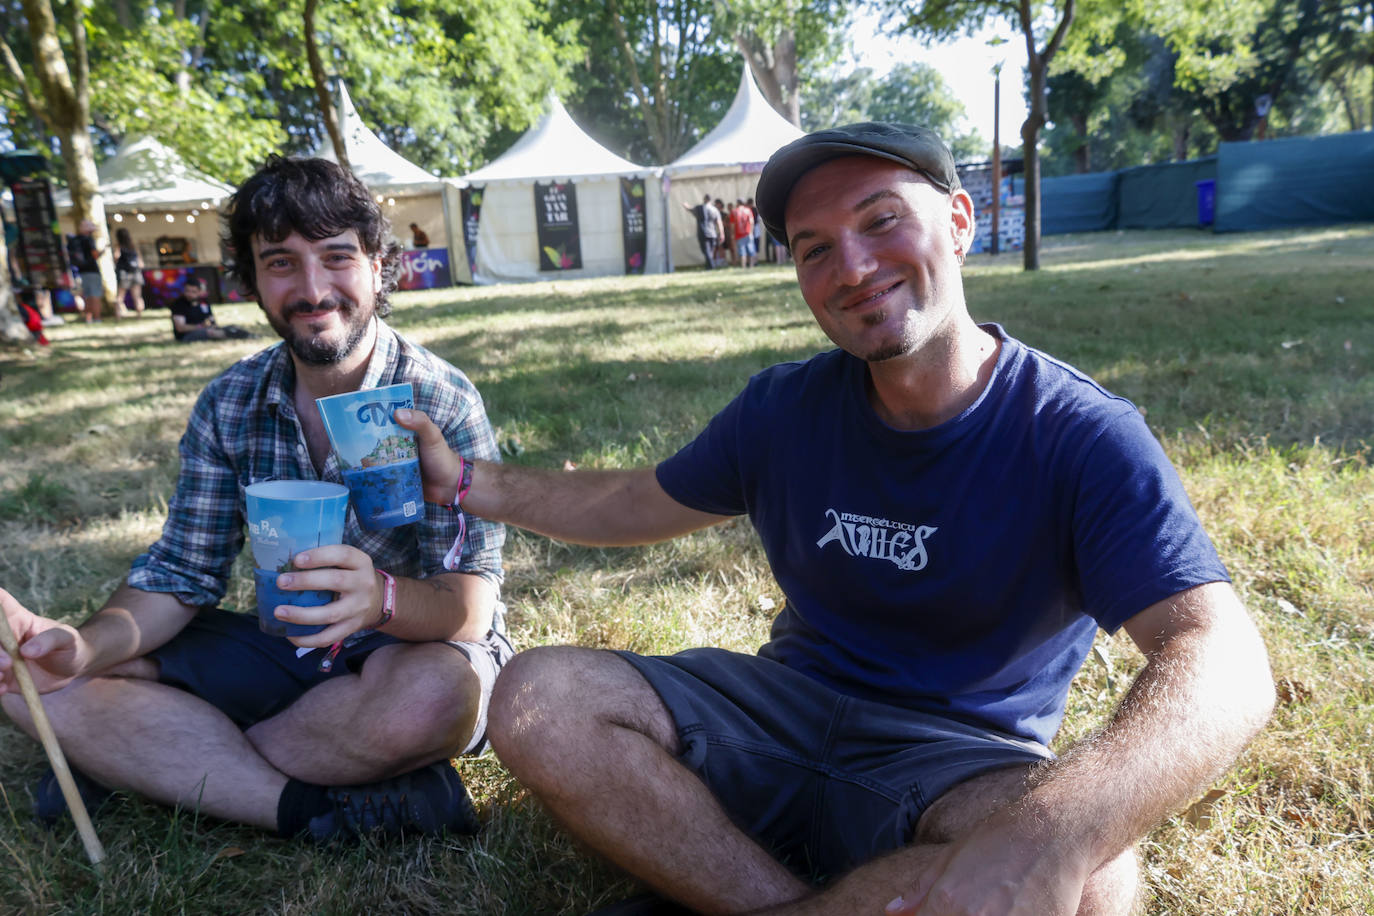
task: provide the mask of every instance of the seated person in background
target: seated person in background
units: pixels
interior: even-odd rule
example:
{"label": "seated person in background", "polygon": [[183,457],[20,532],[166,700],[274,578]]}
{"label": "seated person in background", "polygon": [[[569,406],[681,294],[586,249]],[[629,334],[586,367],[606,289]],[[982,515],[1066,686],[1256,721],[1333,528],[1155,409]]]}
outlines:
{"label": "seated person in background", "polygon": [[[413,384],[415,404],[438,420],[444,442],[492,461],[500,456],[480,395],[464,374],[387,326],[399,255],[385,218],[362,182],[331,161],[273,157],[230,199],[228,220],[239,282],[257,301],[282,342],[245,358],[211,380],[196,402],[180,445],[180,470],[161,537],[132,564],[130,575],[101,609],[77,628],[34,614],[1,588],[0,602],[43,699],[52,725],[90,803],[113,787],[231,821],[323,842],[364,833],[474,832],[477,812],[449,758],[485,748],[486,701],[501,665],[511,654],[500,601],[502,526],[428,504],[413,524],[365,532],[351,511],[342,543],[299,552],[276,582],[282,590],[332,590],[338,599],[319,607],[278,606],[277,619],[326,627],[319,634],[286,638],[261,633],[256,615],[219,609],[245,538],[245,486],[266,479],[343,481],[314,399],[403,382]],[[0,707],[21,729],[35,734],[8,655],[0,650]],[[66,808],[50,770],[37,784],[35,812],[53,820]]]}
{"label": "seated person in background", "polygon": [[202,278],[191,276],[186,279],[182,291],[169,306],[175,339],[180,342],[190,342],[207,340],[244,339],[255,338],[255,334],[235,325],[219,326],[216,322],[210,305],[206,298],[208,290],[207,285]]}
{"label": "seated person in background", "polygon": [[409,227],[412,233],[412,243],[414,249],[421,249],[429,247],[430,242],[427,233],[415,223],[410,223]]}
{"label": "seated person in background", "polygon": [[[1133,405],[1060,362],[969,316],[960,269],[976,222],[947,147],[928,129],[868,123],[809,134],[776,152],[761,174],[756,199],[768,231],[791,245],[802,296],[837,349],[761,371],[696,439],[653,469],[560,472],[458,460],[419,412],[397,411],[398,421],[419,432],[427,498],[444,501],[462,483],[463,509],[566,541],[594,545],[648,544],[748,514],[786,601],[758,655],[698,647],[666,658],[554,645],[519,654],[502,674],[491,704],[492,744],[505,764],[575,835],[662,894],[703,913],[1125,915],[1136,898],[1135,842],[1224,771],[1268,718],[1275,695],[1264,646],[1166,456]],[[1093,734],[1052,754],[1070,686],[1099,629],[1127,632],[1146,662],[1124,698]]]}

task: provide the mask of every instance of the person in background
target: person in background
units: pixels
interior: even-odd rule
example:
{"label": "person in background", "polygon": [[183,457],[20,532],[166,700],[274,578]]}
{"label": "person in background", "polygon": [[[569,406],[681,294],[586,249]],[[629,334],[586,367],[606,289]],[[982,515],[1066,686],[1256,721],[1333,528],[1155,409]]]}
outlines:
{"label": "person in background", "polygon": [[249,339],[257,336],[238,325],[218,326],[207,297],[208,289],[206,280],[193,275],[185,280],[181,293],[171,303],[169,307],[175,340],[179,342],[193,342],[209,340],[240,339]]}
{"label": "person in background", "polygon": [[429,238],[426,232],[417,224],[412,222],[409,225],[412,235],[412,247],[415,249],[421,249],[428,248],[430,244]]}
{"label": "person in background", "polygon": [[736,262],[736,257],[733,215],[734,204],[727,204],[718,198],[715,202],[715,207],[721,215],[723,229],[719,244],[720,260],[734,266]]}
{"label": "person in background", "polygon": [[732,208],[731,215],[737,262],[742,267],[755,267],[757,250],[754,245],[754,222],[753,209],[740,198]]}
{"label": "person in background", "polygon": [[684,202],[683,207],[689,211],[695,219],[697,240],[703,255],[706,269],[714,269],[717,265],[717,246],[723,233],[721,214],[713,204],[709,193],[703,197],[702,202],[694,206],[690,206]]}
{"label": "person in background", "polygon": [[749,197],[746,202],[751,212],[753,219],[753,229],[755,264],[761,256],[765,261],[768,257],[764,239],[765,233],[758,209],[754,197]]}
{"label": "person in background", "polygon": [[[492,743],[503,763],[575,836],[662,894],[697,912],[854,916],[1123,916],[1134,909],[1139,879],[1134,844],[1226,771],[1270,716],[1276,694],[1266,650],[1171,463],[1134,405],[1060,361],[969,315],[960,268],[974,237],[974,211],[947,147],[931,130],[870,122],[809,134],[776,151],[761,173],[756,194],[767,228],[792,247],[801,296],[836,349],[761,370],[697,437],[654,468],[565,471],[461,461],[417,410],[397,419],[417,432],[426,493],[438,500],[462,486],[464,510],[576,544],[647,545],[748,514],[785,600],[758,654],[697,647],[665,657],[552,644],[525,651],[506,667],[491,701]],[[1051,751],[1073,680],[1101,631],[1126,633],[1144,657],[1131,686],[1095,728]],[[675,913],[652,901],[608,913]]]}
{"label": "person in background", "polygon": [[89,220],[82,220],[79,224],[77,234],[70,239],[69,250],[73,268],[79,275],[80,296],[76,296],[78,309],[84,313],[85,321],[90,324],[101,320],[104,303],[104,289],[98,262],[105,249],[95,237],[95,224]]}
{"label": "person in background", "polygon": [[[140,557],[104,607],[77,628],[37,615],[0,588],[0,612],[7,616],[65,753],[93,801],[112,787],[223,819],[324,843],[365,834],[472,833],[481,823],[451,758],[485,748],[486,701],[501,665],[511,655],[500,598],[502,525],[465,517],[444,505],[425,505],[416,522],[383,531],[364,531],[350,512],[342,544],[301,551],[275,583],[284,590],[329,590],[338,598],[322,607],[278,606],[277,619],[325,627],[314,635],[285,638],[260,632],[257,615],[220,608],[245,540],[245,486],[265,479],[343,481],[315,401],[319,397],[410,382],[417,408],[436,416],[451,447],[499,460],[499,452],[479,393],[463,373],[386,325],[401,251],[372,195],[352,174],[329,160],[272,157],[229,199],[227,224],[241,287],[255,299],[282,341],[241,360],[211,380],[194,405],[180,445],[179,473],[161,537]],[[0,650],[0,707],[31,736],[36,734],[7,654]],[[35,814],[47,821],[67,810],[50,770],[37,783]]]}
{"label": "person in background", "polygon": [[121,227],[116,230],[116,258],[115,262],[118,291],[116,305],[116,314],[122,314],[125,308],[126,293],[136,316],[142,316],[145,306],[142,294],[143,284],[143,262],[127,228]]}

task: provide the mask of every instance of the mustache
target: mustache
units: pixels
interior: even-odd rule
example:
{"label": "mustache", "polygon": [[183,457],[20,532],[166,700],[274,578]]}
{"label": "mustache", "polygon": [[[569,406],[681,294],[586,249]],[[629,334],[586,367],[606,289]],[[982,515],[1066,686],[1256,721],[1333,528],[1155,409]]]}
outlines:
{"label": "mustache", "polygon": [[283,310],[283,317],[289,319],[295,315],[327,310],[338,310],[346,312],[350,312],[356,309],[357,303],[344,297],[329,295],[315,303],[302,299],[287,305]]}

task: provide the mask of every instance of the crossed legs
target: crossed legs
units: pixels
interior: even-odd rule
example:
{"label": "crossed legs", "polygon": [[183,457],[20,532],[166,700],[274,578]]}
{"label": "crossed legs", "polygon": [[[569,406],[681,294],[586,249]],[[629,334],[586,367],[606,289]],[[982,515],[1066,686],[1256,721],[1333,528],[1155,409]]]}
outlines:
{"label": "crossed legs", "polygon": [[[771,908],[790,913],[881,913],[912,864],[907,856],[928,854],[959,837],[993,811],[1015,800],[1024,790],[1027,767],[997,770],[970,779],[947,792],[921,816],[913,844],[895,855],[869,862],[821,893],[790,871],[736,826],[704,783],[676,759],[681,747],[671,715],[654,689],[630,664],[612,653],[567,647],[528,650],[511,661],[496,684],[489,713],[491,742],[505,764],[579,839],[662,894],[702,913],[740,913]],[[1123,914],[1130,910],[1136,880],[1133,854],[1128,853],[1098,870],[1086,886],[1079,914]]]}
{"label": "crossed legs", "polygon": [[[289,777],[320,785],[361,784],[414,769],[458,753],[465,745],[477,719],[480,690],[477,675],[463,655],[443,643],[385,645],[368,656],[359,673],[338,676],[307,691],[286,710],[243,731],[215,707],[189,693],[156,681],[157,665],[146,659],[122,665],[119,675],[84,679],[44,697],[45,709],[71,763],[107,787],[131,791],[168,805],[192,806],[213,816],[275,830],[279,796]],[[6,714],[31,736],[35,730],[20,695],[5,695],[0,701]]]}

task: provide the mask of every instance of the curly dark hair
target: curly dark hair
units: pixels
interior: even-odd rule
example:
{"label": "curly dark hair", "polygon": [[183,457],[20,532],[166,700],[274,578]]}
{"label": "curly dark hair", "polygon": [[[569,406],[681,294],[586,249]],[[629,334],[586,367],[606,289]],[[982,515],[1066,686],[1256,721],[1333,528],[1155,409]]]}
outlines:
{"label": "curly dark hair", "polygon": [[391,235],[391,226],[369,191],[354,175],[328,159],[285,157],[273,154],[255,174],[238,187],[227,203],[228,229],[224,240],[234,257],[232,272],[251,296],[258,296],[252,239],[255,234],[267,241],[279,242],[294,232],[314,242],[355,229],[366,255],[382,257],[381,288],[376,297],[376,314],[383,318],[391,313],[390,294],[396,287],[401,247]]}

